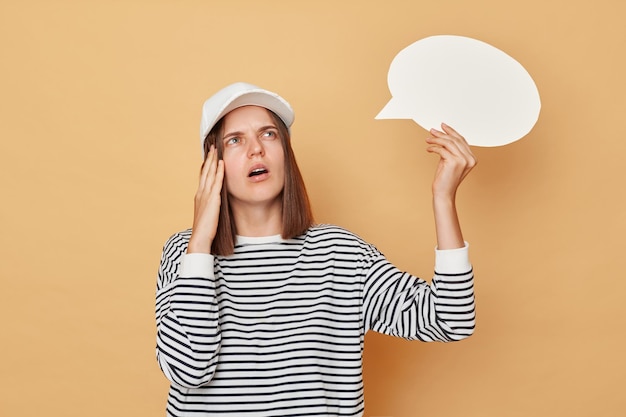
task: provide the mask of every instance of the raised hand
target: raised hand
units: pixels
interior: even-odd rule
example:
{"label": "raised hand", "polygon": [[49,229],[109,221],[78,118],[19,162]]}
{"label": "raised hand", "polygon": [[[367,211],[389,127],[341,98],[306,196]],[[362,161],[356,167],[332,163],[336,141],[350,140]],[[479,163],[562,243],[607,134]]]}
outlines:
{"label": "raised hand", "polygon": [[465,139],[457,132],[453,128],[442,123],[442,131],[434,129],[430,129],[431,136],[425,140],[429,145],[426,151],[438,154],[440,158],[432,188],[434,196],[442,195],[443,196],[454,197],[457,189],[462,181],[476,164],[477,161]]}
{"label": "raised hand", "polygon": [[192,232],[188,246],[187,253],[210,253],[212,243],[217,231],[221,200],[221,190],[223,185],[224,171],[224,165],[223,160],[218,159],[217,151],[212,144],[209,150],[202,167],[199,180],[199,184],[194,201],[194,216]]}
{"label": "raised hand", "polygon": [[435,177],[432,185],[434,214],[437,237],[437,245],[439,249],[451,249],[463,247],[464,242],[456,210],[456,191],[463,180],[475,165],[477,161],[468,144],[462,136],[452,128],[442,123],[442,131],[430,129],[431,136],[425,140],[428,144],[427,151],[439,155],[440,159],[436,169]]}

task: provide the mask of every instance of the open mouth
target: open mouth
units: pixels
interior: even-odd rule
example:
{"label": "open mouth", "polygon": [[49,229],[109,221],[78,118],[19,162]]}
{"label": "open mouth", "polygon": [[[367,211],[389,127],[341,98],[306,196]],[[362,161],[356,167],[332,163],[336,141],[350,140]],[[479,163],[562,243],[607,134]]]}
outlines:
{"label": "open mouth", "polygon": [[264,167],[258,167],[253,169],[249,172],[248,177],[254,177],[268,173],[268,170]]}

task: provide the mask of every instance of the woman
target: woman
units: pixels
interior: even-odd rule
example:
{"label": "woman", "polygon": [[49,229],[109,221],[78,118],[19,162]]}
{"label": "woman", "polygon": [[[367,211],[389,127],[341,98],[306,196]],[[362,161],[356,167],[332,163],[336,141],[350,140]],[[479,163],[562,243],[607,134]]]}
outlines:
{"label": "woman", "polygon": [[446,125],[430,132],[428,151],[439,155],[440,160],[433,185],[433,203],[437,236],[434,276],[431,284],[393,267],[377,249],[350,232],[333,225],[314,225],[306,191],[291,148],[289,128],[293,121],[293,111],[287,102],[276,94],[246,83],[235,83],[221,90],[204,103],[201,131],[205,159],[200,176],[192,229],[174,234],[165,244],[158,276],[156,305],[157,321],[157,357],[162,370],[171,383],[167,407],[168,416],[362,416],[364,408],[362,372],[362,355],[365,333],[371,330],[411,340],[434,341],[458,341],[472,334],[474,326],[473,274],[455,210],[455,191],[476,161],[463,137]]}

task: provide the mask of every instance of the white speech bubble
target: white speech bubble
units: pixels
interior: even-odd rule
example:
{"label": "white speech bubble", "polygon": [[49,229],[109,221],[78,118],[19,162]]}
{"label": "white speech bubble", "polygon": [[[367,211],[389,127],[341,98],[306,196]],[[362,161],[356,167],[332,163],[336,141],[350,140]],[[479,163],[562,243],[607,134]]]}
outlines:
{"label": "white speech bubble", "polygon": [[411,119],[426,130],[433,128],[439,129],[442,122],[451,126],[466,138],[470,145],[489,147],[505,145],[520,139],[530,131],[538,120],[541,105],[538,90],[532,78],[520,63],[502,51],[482,41],[461,36],[439,35],[422,39],[410,45],[398,53],[391,63],[388,75],[388,84],[392,98],[380,112],[375,119]]}

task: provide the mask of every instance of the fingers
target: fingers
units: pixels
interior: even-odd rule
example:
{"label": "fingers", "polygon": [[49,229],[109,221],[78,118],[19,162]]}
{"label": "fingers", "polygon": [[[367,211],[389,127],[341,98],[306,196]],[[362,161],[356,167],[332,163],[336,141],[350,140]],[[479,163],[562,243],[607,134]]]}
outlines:
{"label": "fingers", "polygon": [[203,164],[200,175],[198,188],[196,194],[196,206],[204,206],[203,202],[214,201],[219,201],[224,178],[224,161],[218,158],[216,149],[212,145]]}
{"label": "fingers", "polygon": [[440,159],[433,184],[433,192],[439,195],[453,196],[462,181],[477,163],[476,159],[464,137],[451,127],[442,123],[442,130],[432,129],[430,131],[431,136],[426,139],[427,144],[428,142],[427,152],[439,155]]}
{"label": "fingers", "polygon": [[430,146],[427,150],[438,154],[444,158],[449,158],[453,157],[462,159],[468,167],[472,167],[476,165],[477,161],[464,137],[451,127],[442,122],[441,126],[443,131],[432,129],[430,131],[432,137],[427,138],[426,141]]}
{"label": "fingers", "polygon": [[432,136],[433,142],[441,146],[448,146],[450,151],[454,151],[455,148],[467,155],[471,153],[469,145],[462,135],[461,135],[455,130],[451,127],[443,123],[441,125],[443,132],[436,129],[431,129],[430,132]]}
{"label": "fingers", "polygon": [[211,198],[220,198],[220,195],[223,183],[224,173],[224,161],[220,159],[217,163],[217,167],[214,180],[213,185],[211,189]]}
{"label": "fingers", "polygon": [[444,131],[444,132],[461,140],[465,143],[465,139],[455,130],[451,127],[447,125],[444,123],[442,123],[441,126]]}
{"label": "fingers", "polygon": [[216,169],[217,161],[217,151],[213,145],[211,145],[208,153],[202,165],[199,180],[198,194],[203,192],[207,186],[212,184]]}
{"label": "fingers", "polygon": [[211,211],[216,209],[218,213],[224,177],[224,164],[223,160],[218,160],[217,151],[212,145],[202,167],[199,181],[199,185],[195,197],[195,213],[194,217],[198,218],[203,216],[207,210]]}
{"label": "fingers", "polygon": [[216,235],[219,220],[219,216],[221,205],[221,192],[225,173],[224,162],[218,158],[217,152],[214,146],[211,146],[203,164],[201,169],[198,188],[195,196],[194,205],[194,218],[191,237],[188,249],[188,253],[210,253],[211,246],[212,242]]}

